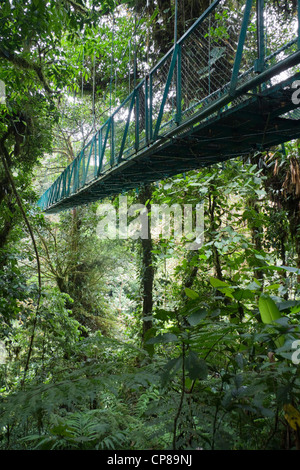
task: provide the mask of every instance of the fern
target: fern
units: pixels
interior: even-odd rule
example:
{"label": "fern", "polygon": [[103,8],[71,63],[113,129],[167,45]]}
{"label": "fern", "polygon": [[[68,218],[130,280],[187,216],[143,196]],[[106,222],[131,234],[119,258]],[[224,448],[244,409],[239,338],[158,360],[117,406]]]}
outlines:
{"label": "fern", "polygon": [[136,413],[138,417],[142,417],[146,411],[148,407],[151,402],[156,402],[161,398],[159,390],[153,386],[150,386],[145,392],[141,394],[137,402],[136,407]]}
{"label": "fern", "polygon": [[107,450],[111,450],[120,449],[120,448],[126,439],[125,433],[119,431],[104,438],[96,447],[97,451],[98,449]]}
{"label": "fern", "polygon": [[101,449],[116,449],[121,447],[126,438],[125,433],[119,430],[111,429],[111,422],[107,421],[107,417],[96,410],[92,410],[87,412],[68,414],[65,418],[55,417],[54,424],[50,427],[48,436],[32,435],[22,439],[25,442],[31,441],[36,442],[35,449],[73,449],[78,450]]}

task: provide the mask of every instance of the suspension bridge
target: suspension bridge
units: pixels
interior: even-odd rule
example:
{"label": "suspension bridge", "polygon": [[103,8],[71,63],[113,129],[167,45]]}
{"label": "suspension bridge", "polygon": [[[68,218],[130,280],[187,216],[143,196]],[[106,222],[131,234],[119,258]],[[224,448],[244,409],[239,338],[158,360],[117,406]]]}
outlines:
{"label": "suspension bridge", "polygon": [[300,78],[300,0],[296,14],[281,12],[268,0],[241,0],[239,11],[229,11],[225,0],[216,0],[181,38],[175,42],[170,50],[143,79],[100,128],[72,162],[43,194],[37,203],[45,213],[54,213],[115,195],[142,185],[233,158],[259,151],[263,151],[300,137],[300,95],[297,91],[297,82]]}

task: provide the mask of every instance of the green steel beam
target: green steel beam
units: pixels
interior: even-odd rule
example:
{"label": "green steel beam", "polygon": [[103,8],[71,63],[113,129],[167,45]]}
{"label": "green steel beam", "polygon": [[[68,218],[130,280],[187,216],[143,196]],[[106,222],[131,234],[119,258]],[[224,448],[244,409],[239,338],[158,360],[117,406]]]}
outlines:
{"label": "green steel beam", "polygon": [[111,120],[109,119],[106,123],[105,125],[107,126],[104,143],[105,144],[101,145],[101,154],[99,164],[98,174],[99,176],[102,168],[103,162],[106,146],[108,139],[109,134],[111,125]]}
{"label": "green steel beam", "polygon": [[243,50],[247,32],[252,7],[253,3],[253,0],[247,0],[240,33],[238,45],[232,72],[230,87],[229,94],[233,96],[237,85],[238,77],[241,63],[243,54]]}
{"label": "green steel beam", "polygon": [[255,62],[255,72],[261,73],[264,69],[265,63],[265,42],[264,19],[264,0],[256,0],[257,24],[257,34],[258,54],[258,58]]}
{"label": "green steel beam", "polygon": [[146,76],[145,81],[145,128],[146,140],[146,144],[149,145],[150,137],[150,131],[149,127],[150,123],[149,106],[149,76]]}
{"label": "green steel beam", "polygon": [[125,129],[123,135],[119,153],[118,158],[118,163],[121,161],[128,133],[130,122],[130,120],[134,104],[136,93],[135,91],[132,96],[128,113],[128,117],[126,123]]}
{"label": "green steel beam", "polygon": [[181,76],[182,78],[181,65],[181,45],[179,45],[178,48],[177,58],[176,83],[176,116],[175,121],[177,125],[181,123],[182,117],[182,103],[181,105],[182,97],[182,83]]}
{"label": "green steel beam", "polygon": [[300,0],[298,0],[297,2],[297,6],[298,22],[298,49],[300,49]]}
{"label": "green steel beam", "polygon": [[111,138],[110,155],[110,165],[113,166],[114,164],[114,151],[115,147],[114,134],[115,134],[114,132],[115,128],[114,123],[114,115],[112,115],[110,119],[111,134]]}
{"label": "green steel beam", "polygon": [[102,146],[103,128],[101,127],[99,131],[98,138],[98,143],[99,141],[98,148],[98,167],[96,171],[96,175],[94,176],[98,176],[101,174],[102,164]]}
{"label": "green steel beam", "polygon": [[96,139],[95,135],[92,140],[90,145],[90,149],[88,158],[85,169],[83,169],[83,185],[85,185],[89,169],[91,156],[92,154],[93,149],[96,144],[95,145]]}
{"label": "green steel beam", "polygon": [[135,141],[134,146],[136,151],[138,151],[139,147],[139,112],[140,108],[139,103],[139,89],[137,89],[136,92],[135,114]]}
{"label": "green steel beam", "polygon": [[99,132],[97,132],[95,136],[95,140],[94,153],[94,178],[96,177],[97,173],[97,158],[98,154],[97,149],[97,144],[99,148],[99,138],[97,138],[99,134]]}
{"label": "green steel beam", "polygon": [[173,76],[175,67],[177,60],[178,46],[176,43],[174,50],[167,78],[162,100],[155,128],[153,137],[155,141],[157,139],[161,123],[163,115],[164,108],[169,92],[169,90]]}

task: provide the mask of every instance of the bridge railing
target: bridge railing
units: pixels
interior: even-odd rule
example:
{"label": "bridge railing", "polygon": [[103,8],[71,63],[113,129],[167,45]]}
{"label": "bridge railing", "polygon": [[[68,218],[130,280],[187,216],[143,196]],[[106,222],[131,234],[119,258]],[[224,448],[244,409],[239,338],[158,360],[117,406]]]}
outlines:
{"label": "bridge railing", "polygon": [[[225,0],[215,0],[211,5],[194,24],[174,45],[100,128],[90,141],[39,200],[39,206],[44,210],[75,194],[83,188],[123,162],[132,158],[139,152],[157,142],[171,131],[186,123],[209,107],[223,96],[228,95],[232,97],[232,104],[227,99],[227,107],[235,104],[235,91],[239,85],[250,83],[251,79],[295,52],[299,47],[299,30],[300,0],[298,0],[298,15],[281,13],[274,7],[274,3],[267,0],[240,0],[240,8],[234,12],[229,10]],[[264,87],[271,86],[272,80],[263,83]],[[238,100],[248,99],[244,96],[239,96]]]}

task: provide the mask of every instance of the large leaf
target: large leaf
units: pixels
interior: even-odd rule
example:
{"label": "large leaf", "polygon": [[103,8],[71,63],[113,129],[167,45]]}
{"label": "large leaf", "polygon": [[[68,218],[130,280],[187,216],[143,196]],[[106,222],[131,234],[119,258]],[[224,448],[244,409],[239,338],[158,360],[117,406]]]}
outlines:
{"label": "large leaf", "polygon": [[226,283],[216,278],[210,277],[210,282],[212,286],[221,292],[228,297],[234,299],[233,293],[233,289]]}
{"label": "large leaf", "polygon": [[[277,306],[274,301],[269,295],[265,294],[261,294],[260,298],[259,299],[259,309],[262,321],[266,324],[271,324],[280,319],[282,316]],[[276,346],[279,348],[283,346],[284,342],[285,341],[283,336],[280,336],[275,342]]]}
{"label": "large leaf", "polygon": [[277,306],[274,301],[269,295],[265,294],[261,294],[260,298],[259,299],[259,309],[262,321],[266,324],[271,324],[278,319],[281,318],[281,314]]}
{"label": "large leaf", "polygon": [[188,323],[192,326],[196,326],[199,322],[207,316],[208,312],[206,309],[200,309],[194,312],[189,316],[187,318]]}
{"label": "large leaf", "polygon": [[162,370],[161,377],[163,386],[164,386],[169,383],[179,370],[182,369],[183,360],[182,356],[179,356],[179,357],[169,360]]}
{"label": "large leaf", "polygon": [[183,289],[185,290],[185,294],[191,299],[195,300],[199,298],[199,294],[194,291],[188,288]]}
{"label": "large leaf", "polygon": [[202,380],[206,379],[208,372],[207,366],[205,361],[203,359],[199,358],[197,354],[193,351],[189,351],[189,353],[187,357],[186,356],[185,364],[187,371],[188,375],[192,381],[197,379]]}

